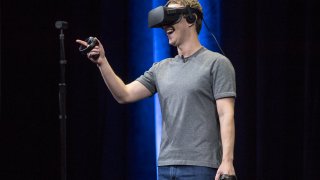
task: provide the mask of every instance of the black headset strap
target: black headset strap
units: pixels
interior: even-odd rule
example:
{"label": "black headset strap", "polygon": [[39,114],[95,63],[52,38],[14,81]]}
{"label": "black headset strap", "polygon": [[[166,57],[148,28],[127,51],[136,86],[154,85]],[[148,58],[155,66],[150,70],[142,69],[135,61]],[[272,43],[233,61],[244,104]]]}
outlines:
{"label": "black headset strap", "polygon": [[190,16],[190,12],[192,15],[193,13],[197,14],[197,16],[201,19],[203,19],[203,15],[200,10],[199,10],[195,8],[191,8],[190,6],[178,8],[173,8],[164,6],[165,8],[166,9],[167,9],[168,14],[172,14],[176,13],[185,14]]}
{"label": "black headset strap", "polygon": [[203,19],[203,15],[201,11],[199,9],[193,8],[191,8],[188,4],[187,8],[189,16],[190,15],[194,13],[199,17],[197,18]]}

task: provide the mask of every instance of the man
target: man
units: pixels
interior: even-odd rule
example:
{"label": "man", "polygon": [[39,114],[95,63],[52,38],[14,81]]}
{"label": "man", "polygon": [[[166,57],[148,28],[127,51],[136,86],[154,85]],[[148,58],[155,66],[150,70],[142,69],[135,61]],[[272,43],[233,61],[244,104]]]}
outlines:
{"label": "man", "polygon": [[[201,19],[199,14],[194,13],[195,21],[186,20],[190,14],[182,14],[178,21],[173,24],[162,26],[167,35],[170,45],[177,47],[178,54],[176,57],[166,59],[154,64],[151,68],[133,82],[126,84],[118,77],[112,69],[105,56],[105,52],[101,42],[92,50],[87,55],[90,60],[96,64],[100,70],[106,84],[115,99],[120,103],[127,103],[134,102],[158,93],[160,102],[163,120],[163,125],[159,159],[158,160],[159,180],[166,179],[190,179],[199,180],[214,179],[218,180],[221,174],[235,175],[233,163],[233,155],[235,134],[234,115],[234,103],[236,94],[235,89],[235,73],[232,65],[228,59],[220,54],[211,51],[202,46],[199,41],[198,37],[201,27]],[[184,8],[188,6],[198,10],[202,13],[202,9],[198,1],[194,0],[169,0],[167,6],[171,8]],[[87,42],[80,40],[76,40],[79,44],[87,46]]]}

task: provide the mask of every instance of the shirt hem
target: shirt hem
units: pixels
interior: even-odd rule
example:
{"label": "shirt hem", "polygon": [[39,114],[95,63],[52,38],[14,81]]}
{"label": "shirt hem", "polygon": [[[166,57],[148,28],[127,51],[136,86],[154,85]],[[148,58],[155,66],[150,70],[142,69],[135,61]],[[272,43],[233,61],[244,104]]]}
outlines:
{"label": "shirt hem", "polygon": [[226,93],[221,93],[216,95],[215,98],[216,100],[219,99],[230,97],[236,98],[234,97],[236,97],[236,93],[232,92],[224,92]]}
{"label": "shirt hem", "polygon": [[139,78],[135,80],[139,82],[149,90],[151,94],[154,94],[155,92],[153,88],[148,85],[148,83],[143,80],[144,79]]}

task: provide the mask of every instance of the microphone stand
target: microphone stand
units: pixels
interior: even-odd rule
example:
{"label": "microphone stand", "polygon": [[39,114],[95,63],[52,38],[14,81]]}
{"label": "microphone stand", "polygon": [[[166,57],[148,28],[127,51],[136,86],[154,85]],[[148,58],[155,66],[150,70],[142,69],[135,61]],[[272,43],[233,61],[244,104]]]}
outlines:
{"label": "microphone stand", "polygon": [[60,112],[59,116],[60,122],[60,148],[61,152],[60,157],[60,175],[61,180],[66,180],[67,178],[67,168],[66,163],[67,165],[66,156],[66,144],[67,146],[66,139],[66,121],[67,117],[66,112],[66,88],[65,75],[67,60],[65,59],[64,38],[63,29],[67,29],[68,23],[64,21],[56,21],[55,26],[56,28],[60,30],[60,36],[59,34],[60,44],[60,62],[59,60],[60,66],[60,73],[59,94],[59,108]]}

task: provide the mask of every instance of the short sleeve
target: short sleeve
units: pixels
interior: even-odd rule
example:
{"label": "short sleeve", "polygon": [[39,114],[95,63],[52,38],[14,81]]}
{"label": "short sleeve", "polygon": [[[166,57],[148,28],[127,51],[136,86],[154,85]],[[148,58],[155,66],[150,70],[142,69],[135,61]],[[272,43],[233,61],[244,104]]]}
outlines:
{"label": "short sleeve", "polygon": [[137,81],[144,85],[152,94],[155,94],[157,92],[155,82],[155,71],[158,63],[154,63],[152,67],[142,75],[138,78],[135,80]]}
{"label": "short sleeve", "polygon": [[235,71],[232,64],[231,63],[226,57],[222,56],[215,60],[211,73],[212,73],[212,82],[213,95],[216,100],[219,99],[229,97],[236,97],[236,88]]}

